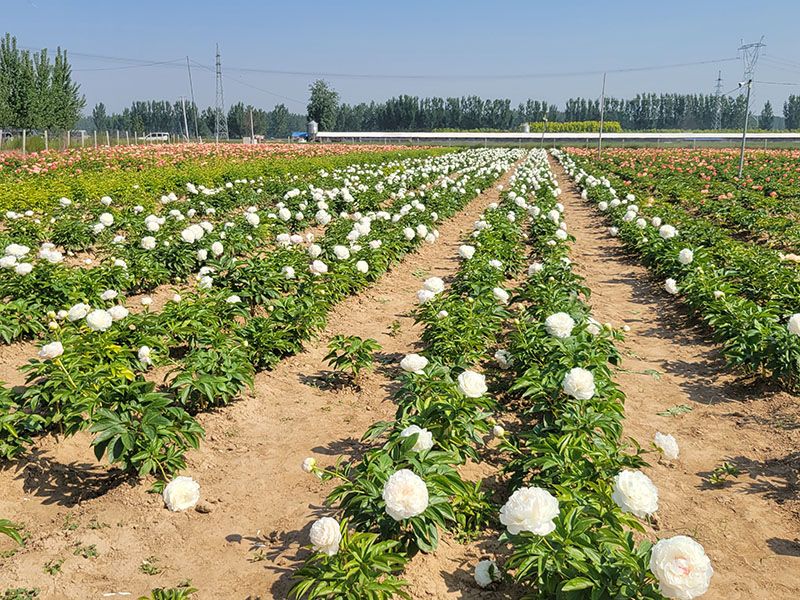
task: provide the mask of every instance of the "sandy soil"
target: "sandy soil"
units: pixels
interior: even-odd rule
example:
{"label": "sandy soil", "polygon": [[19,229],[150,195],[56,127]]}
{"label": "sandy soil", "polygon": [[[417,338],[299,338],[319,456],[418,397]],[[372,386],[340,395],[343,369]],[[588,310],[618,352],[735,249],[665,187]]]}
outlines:
{"label": "sandy soil", "polygon": [[[668,296],[634,257],[628,255],[618,240],[609,236],[598,212],[581,200],[563,171],[552,161],[562,188],[566,222],[576,239],[571,256],[592,291],[591,302],[596,319],[632,327],[621,347],[625,359],[615,378],[627,396],[625,433],[649,447],[656,431],[674,434],[681,448],[680,458],[673,464],[659,463],[653,454],[647,472],[660,490],[658,538],[680,534],[691,535],[703,544],[713,563],[715,573],[707,599],[800,598],[800,498],[797,487],[800,464],[800,406],[796,397],[729,374],[705,330],[693,326],[685,310]],[[742,472],[722,488],[707,484],[706,477],[725,460],[737,466]],[[661,416],[657,413],[682,404],[693,409],[678,416]]]}
{"label": "sandy soil", "polygon": [[[159,496],[148,494],[146,485],[130,486],[94,460],[85,435],[66,440],[42,439],[32,454],[0,473],[0,515],[25,524],[30,537],[26,548],[11,558],[0,558],[0,590],[13,586],[40,587],[44,600],[120,597],[119,591],[138,595],[158,586],[173,586],[188,579],[201,591],[198,598],[284,598],[290,585],[289,576],[304,552],[298,547],[307,543],[310,524],[315,517],[329,513],[321,504],[330,486],[302,472],[299,465],[306,456],[315,455],[323,466],[360,449],[358,439],[372,422],[393,416],[392,379],[398,359],[415,348],[421,331],[409,315],[422,279],[430,276],[451,277],[458,267],[456,248],[486,205],[498,199],[494,187],[474,200],[466,209],[440,227],[440,242],[423,247],[366,291],[335,308],[323,337],[301,354],[281,362],[274,371],[257,375],[254,394],[216,413],[199,416],[208,436],[199,451],[190,453],[188,473],[202,484],[202,512],[168,513]],[[366,378],[360,391],[332,386],[324,359],[328,337],[340,333],[372,337],[381,342],[380,366]],[[99,556],[87,559],[73,554],[78,546],[94,545]],[[58,574],[44,573],[45,562],[65,559]],[[143,561],[153,561],[160,573],[149,575],[142,570]],[[391,335],[393,322],[399,322],[398,333]],[[438,568],[430,576],[440,578]]]}

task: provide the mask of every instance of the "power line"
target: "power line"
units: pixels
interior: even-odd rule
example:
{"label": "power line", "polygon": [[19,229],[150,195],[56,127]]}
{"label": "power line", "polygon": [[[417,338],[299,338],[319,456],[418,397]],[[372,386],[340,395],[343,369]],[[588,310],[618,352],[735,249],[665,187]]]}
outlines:
{"label": "power line", "polygon": [[755,81],[755,83],[762,84],[771,85],[794,86],[800,86],[800,83],[790,82],[784,82],[762,81]]}
{"label": "power line", "polygon": [[[304,100],[294,98],[285,96],[263,88],[256,86],[232,76],[229,74],[227,78],[236,82],[243,86],[251,88],[276,97],[301,104],[305,104]],[[213,72],[213,69],[196,61],[192,60],[191,62],[196,66],[207,71]]]}

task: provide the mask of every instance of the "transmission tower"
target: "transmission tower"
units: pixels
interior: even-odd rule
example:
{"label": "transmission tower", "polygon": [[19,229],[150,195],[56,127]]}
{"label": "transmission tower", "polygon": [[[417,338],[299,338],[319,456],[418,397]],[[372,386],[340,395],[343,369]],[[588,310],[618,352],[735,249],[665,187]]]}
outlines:
{"label": "transmission tower", "polygon": [[762,48],[766,47],[766,44],[763,42],[764,36],[758,42],[746,44],[742,43],[738,50],[741,54],[744,71],[743,80],[746,82],[753,79],[757,62]]}
{"label": "transmission tower", "polygon": [[218,44],[216,46],[216,89],[215,112],[215,139],[218,143],[219,139],[228,140],[228,132],[227,119],[225,110],[223,86],[221,61],[221,57]]}
{"label": "transmission tower", "polygon": [[717,130],[721,129],[722,115],[722,85],[723,81],[721,75],[721,70],[719,70],[715,91],[715,111],[713,128]]}

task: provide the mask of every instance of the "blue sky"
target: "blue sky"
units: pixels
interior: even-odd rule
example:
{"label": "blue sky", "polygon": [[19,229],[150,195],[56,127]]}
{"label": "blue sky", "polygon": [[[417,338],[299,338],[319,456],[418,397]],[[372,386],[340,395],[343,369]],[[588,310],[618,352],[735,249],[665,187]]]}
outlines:
{"label": "blue sky", "polygon": [[[315,76],[245,72],[234,68],[365,75],[383,74],[383,78],[326,76],[346,102],[380,100],[396,94],[508,97],[515,102],[531,97],[561,104],[570,96],[599,97],[601,74],[529,78],[475,78],[483,75],[558,74],[683,63],[736,57],[740,40],[757,41],[763,34],[768,47],[758,66],[756,80],[789,83],[800,82],[800,44],[795,30],[800,19],[800,3],[796,0],[753,2],[706,0],[660,2],[634,1],[479,1],[473,0],[331,1],[309,0],[303,2],[175,0],[102,1],[90,0],[3,0],[0,30],[14,34],[21,46],[33,48],[61,46],[72,52],[71,61],[89,108],[99,101],[117,111],[135,99],[175,98],[189,93],[185,63],[150,66],[80,55],[132,58],[142,61],[185,61],[186,55],[201,65],[213,66],[215,42],[219,42],[222,53],[226,104],[239,100],[267,108],[284,101],[292,112],[304,112],[308,85]],[[725,92],[734,88],[742,76],[741,60],[688,67],[608,75],[607,94],[625,97],[640,91],[713,92],[718,69],[722,69]],[[788,93],[800,94],[800,86],[757,84],[754,105],[758,112],[766,99],[772,100],[777,115]],[[214,102],[214,74],[195,65],[193,72],[196,100],[202,107]],[[396,75],[414,75],[422,78],[400,78]]]}

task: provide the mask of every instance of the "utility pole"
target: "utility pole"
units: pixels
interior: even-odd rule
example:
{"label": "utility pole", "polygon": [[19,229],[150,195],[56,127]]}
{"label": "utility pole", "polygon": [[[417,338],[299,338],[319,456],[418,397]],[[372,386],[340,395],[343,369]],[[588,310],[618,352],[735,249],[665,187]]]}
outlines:
{"label": "utility pole", "polygon": [[216,49],[216,89],[215,112],[215,140],[218,144],[220,138],[228,140],[228,133],[227,118],[225,111],[223,85],[222,75],[221,58],[218,43]]}
{"label": "utility pole", "polygon": [[189,57],[187,54],[186,59],[191,100],[193,109],[195,135],[199,139],[198,119],[197,110],[197,106],[195,102],[192,77],[190,65]]}
{"label": "utility pole", "polygon": [[603,73],[603,80],[600,101],[600,125],[598,141],[598,157],[602,156],[601,155],[602,149],[602,139],[604,127],[604,115],[605,93],[606,77],[606,73]]}
{"label": "utility pole", "polygon": [[185,103],[185,96],[180,97],[182,107],[183,115],[184,126],[185,136],[187,143],[189,140],[189,133],[187,117]]}
{"label": "utility pole", "polygon": [[752,85],[752,78],[739,86],[747,85],[746,100],[745,115],[743,127],[738,174],[738,178],[741,179],[743,171],[746,140],[749,116],[750,97]]}
{"label": "utility pole", "polygon": [[744,71],[744,75],[743,82],[739,84],[740,89],[745,86],[747,87],[746,96],[745,113],[744,118],[738,175],[740,180],[742,177],[746,144],[746,139],[749,117],[750,102],[752,86],[755,73],[755,69],[761,50],[767,45],[763,42],[764,36],[758,42],[746,44],[743,43],[738,49],[742,56]]}
{"label": "utility pole", "polygon": [[251,144],[255,144],[254,130],[253,119],[253,112],[252,107],[250,107],[249,116],[250,122]]}
{"label": "utility pole", "polygon": [[719,70],[715,91],[715,110],[713,128],[717,130],[721,129],[722,105],[722,95],[723,93],[722,89],[723,81],[721,75],[721,70]]}

